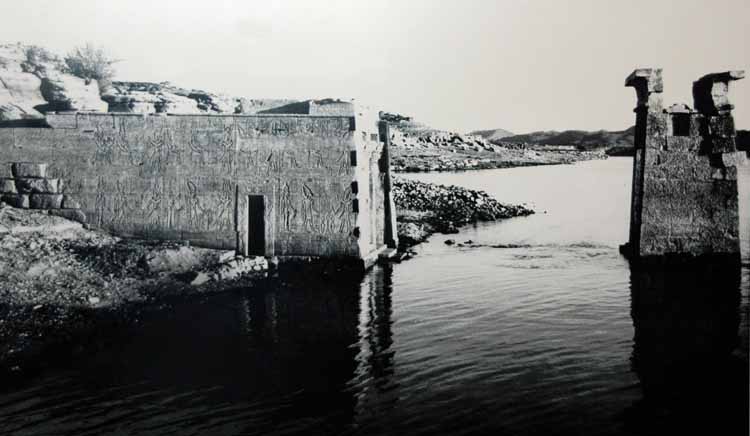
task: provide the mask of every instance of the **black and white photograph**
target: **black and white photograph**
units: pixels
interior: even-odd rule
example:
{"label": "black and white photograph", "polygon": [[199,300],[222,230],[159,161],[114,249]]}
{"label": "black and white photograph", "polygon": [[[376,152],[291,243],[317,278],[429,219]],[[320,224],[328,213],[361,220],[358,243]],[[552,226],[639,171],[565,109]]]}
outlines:
{"label": "black and white photograph", "polygon": [[601,436],[750,435],[750,78],[750,0],[0,0],[0,436],[302,436],[479,435]]}

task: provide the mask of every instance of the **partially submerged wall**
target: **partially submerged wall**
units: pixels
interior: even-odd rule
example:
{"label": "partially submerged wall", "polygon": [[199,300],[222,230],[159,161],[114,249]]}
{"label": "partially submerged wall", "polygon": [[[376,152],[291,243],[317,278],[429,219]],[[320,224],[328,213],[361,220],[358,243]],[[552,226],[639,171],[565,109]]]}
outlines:
{"label": "partially submerged wall", "polygon": [[[248,195],[265,195],[265,255],[364,256],[383,239],[362,247],[356,234],[374,229],[356,229],[362,219],[354,210],[353,181],[357,181],[353,160],[358,150],[366,150],[360,161],[369,167],[382,146],[379,140],[377,123],[354,116],[264,115],[240,116],[88,114],[48,114],[49,128],[0,128],[0,177],[10,177],[10,162],[48,162],[48,176],[63,180],[63,193],[79,203],[88,223],[121,235],[154,239],[186,239],[197,245],[228,249],[246,243],[248,230]],[[382,186],[376,186],[372,199],[382,194]]]}
{"label": "partially submerged wall", "polygon": [[660,69],[642,69],[634,71],[626,81],[626,86],[635,87],[637,94],[635,148],[630,236],[626,251],[637,257],[645,257],[677,255],[698,256],[712,254],[740,255],[739,232],[737,167],[745,158],[744,153],[736,151],[734,125],[727,95],[730,81],[742,78],[743,72],[731,72],[707,75],[694,83],[695,111],[685,105],[674,105],[667,109],[663,108],[661,96],[663,89]]}

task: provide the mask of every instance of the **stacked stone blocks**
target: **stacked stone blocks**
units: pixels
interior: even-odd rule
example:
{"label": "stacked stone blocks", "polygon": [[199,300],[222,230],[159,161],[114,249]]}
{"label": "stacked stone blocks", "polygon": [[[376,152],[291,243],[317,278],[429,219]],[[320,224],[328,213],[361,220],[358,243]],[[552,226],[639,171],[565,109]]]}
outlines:
{"label": "stacked stone blocks", "polygon": [[10,166],[10,173],[12,177],[0,179],[0,199],[4,202],[17,208],[47,210],[51,213],[81,222],[85,222],[85,216],[80,209],[80,204],[72,197],[63,193],[63,183],[60,179],[47,177],[48,164],[44,163],[28,162],[13,162]]}
{"label": "stacked stone blocks", "polygon": [[663,87],[660,69],[641,69],[633,72],[626,81],[626,86],[635,87],[637,95],[635,149],[630,236],[624,250],[635,257],[696,256],[720,254],[739,255],[739,232],[737,166],[744,162],[745,154],[737,151],[735,144],[735,129],[728,97],[729,82],[743,78],[745,73],[735,71],[706,75],[693,84],[695,110],[684,104],[676,104],[664,109],[661,98]]}

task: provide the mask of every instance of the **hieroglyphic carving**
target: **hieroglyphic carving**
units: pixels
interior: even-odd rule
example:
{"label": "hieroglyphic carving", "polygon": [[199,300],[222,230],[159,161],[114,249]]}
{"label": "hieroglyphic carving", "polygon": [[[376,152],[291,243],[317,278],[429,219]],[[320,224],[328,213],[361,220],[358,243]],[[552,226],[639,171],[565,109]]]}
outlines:
{"label": "hieroglyphic carving", "polygon": [[298,212],[293,196],[291,184],[288,180],[283,185],[280,191],[280,197],[279,206],[283,229],[286,231],[296,231],[296,220]]}
{"label": "hieroglyphic carving", "polygon": [[313,238],[332,237],[340,243],[352,234],[354,216],[351,210],[351,182],[353,174],[349,156],[352,145],[351,121],[345,117],[266,116],[248,117],[154,116],[109,115],[87,117],[84,129],[39,129],[24,134],[31,142],[40,144],[38,153],[61,157],[56,176],[65,181],[66,191],[79,195],[92,224],[129,235],[138,235],[170,230],[166,237],[180,237],[181,232],[221,232],[233,230],[234,187],[239,184],[248,192],[267,192],[272,206],[267,215],[284,240],[293,240],[296,247],[314,246]]}
{"label": "hieroglyphic carving", "polygon": [[244,139],[251,139],[266,135],[282,137],[291,136],[307,136],[347,138],[351,135],[349,118],[343,117],[284,117],[276,118],[262,116],[258,117],[237,117],[237,127],[239,138]]}

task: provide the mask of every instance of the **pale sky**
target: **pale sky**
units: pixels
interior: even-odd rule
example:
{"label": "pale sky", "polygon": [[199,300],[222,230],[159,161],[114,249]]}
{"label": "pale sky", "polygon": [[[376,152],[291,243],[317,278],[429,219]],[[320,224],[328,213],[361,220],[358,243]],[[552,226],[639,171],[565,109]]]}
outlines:
{"label": "pale sky", "polygon": [[[552,0],[540,1],[344,0],[257,1],[247,0],[132,0],[66,1],[0,0],[0,41],[38,44],[62,54],[89,41],[106,49],[119,60],[117,80],[168,81],[180,86],[253,98],[350,98],[377,108],[407,114],[436,127],[460,131],[501,127],[519,133],[535,130],[594,129],[622,129],[634,123],[635,91],[622,85],[626,76],[636,67],[663,67],[665,82],[665,103],[684,102],[692,105],[691,82],[704,74],[731,69],[750,69],[750,0],[649,0]],[[750,77],[733,86],[736,125],[750,129]]]}

